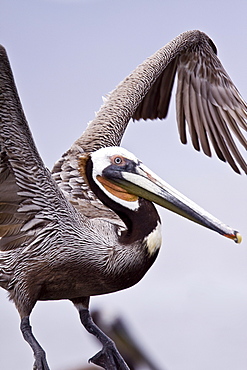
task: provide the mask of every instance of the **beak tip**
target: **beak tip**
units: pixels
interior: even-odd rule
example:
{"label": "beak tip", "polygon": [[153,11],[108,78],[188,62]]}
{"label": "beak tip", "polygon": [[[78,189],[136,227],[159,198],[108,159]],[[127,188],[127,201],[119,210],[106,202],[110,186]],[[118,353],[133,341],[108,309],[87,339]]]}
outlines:
{"label": "beak tip", "polygon": [[240,233],[239,232],[235,232],[235,237],[234,241],[239,244],[242,242],[242,237]]}
{"label": "beak tip", "polygon": [[222,234],[226,237],[233,240],[235,243],[240,244],[242,241],[242,237],[240,233],[236,231],[233,232],[225,234]]}

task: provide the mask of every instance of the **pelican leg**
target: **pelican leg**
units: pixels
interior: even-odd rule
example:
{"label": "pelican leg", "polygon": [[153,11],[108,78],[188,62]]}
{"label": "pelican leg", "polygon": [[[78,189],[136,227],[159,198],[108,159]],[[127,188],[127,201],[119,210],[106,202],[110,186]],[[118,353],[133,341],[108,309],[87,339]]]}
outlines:
{"label": "pelican leg", "polygon": [[45,352],[38,342],[34,336],[32,332],[32,329],[29,320],[29,316],[24,316],[21,320],[20,328],[23,336],[25,340],[26,340],[32,349],[34,354],[35,360],[33,367],[33,370],[50,370],[47,363],[46,359],[46,355]]}
{"label": "pelican leg", "polygon": [[89,361],[97,365],[102,367],[107,370],[129,370],[129,368],[118,351],[114,343],[107,335],[103,333],[93,321],[91,317],[88,309],[80,309],[79,311],[80,319],[86,330],[90,333],[97,337],[97,339],[101,342],[103,346],[102,350],[92,357]]}

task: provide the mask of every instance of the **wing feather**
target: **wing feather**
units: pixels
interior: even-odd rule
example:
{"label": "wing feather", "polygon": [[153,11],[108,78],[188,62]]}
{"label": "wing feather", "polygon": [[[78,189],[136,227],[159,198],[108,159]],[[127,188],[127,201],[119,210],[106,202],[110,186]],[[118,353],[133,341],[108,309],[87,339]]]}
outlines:
{"label": "wing feather", "polygon": [[200,151],[200,144],[198,138],[198,133],[196,132],[196,128],[194,118],[192,112],[193,114],[193,106],[191,110],[191,103],[190,84],[190,77],[191,76],[187,75],[187,80],[189,81],[185,81],[184,85],[183,98],[184,96],[183,102],[185,115],[189,130],[190,135],[192,140],[192,143],[194,147],[197,151]]}
{"label": "wing feather", "polygon": [[185,144],[187,143],[186,126],[185,114],[184,109],[183,97],[184,81],[180,76],[179,70],[178,72],[177,86],[176,99],[176,116],[181,143]]}

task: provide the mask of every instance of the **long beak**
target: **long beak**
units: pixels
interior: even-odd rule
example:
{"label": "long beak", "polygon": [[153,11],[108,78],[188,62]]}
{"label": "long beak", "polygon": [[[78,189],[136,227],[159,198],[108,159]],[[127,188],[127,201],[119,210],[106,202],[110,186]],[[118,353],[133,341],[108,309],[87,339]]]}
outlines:
{"label": "long beak", "polygon": [[125,171],[121,172],[121,177],[115,178],[110,180],[119,185],[130,193],[146,199],[153,202],[201,225],[215,231],[224,236],[233,240],[237,243],[241,243],[242,237],[239,233],[223,223],[200,207],[182,194],[173,188],[150,170],[144,165],[141,163],[135,166],[135,170],[130,172]]}

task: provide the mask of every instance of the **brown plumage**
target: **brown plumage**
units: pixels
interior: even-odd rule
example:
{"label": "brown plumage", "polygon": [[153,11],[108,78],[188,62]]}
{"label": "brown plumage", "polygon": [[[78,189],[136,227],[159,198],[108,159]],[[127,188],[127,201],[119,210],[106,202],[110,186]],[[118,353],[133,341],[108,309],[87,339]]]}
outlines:
{"label": "brown plumage", "polygon": [[230,129],[246,149],[247,143],[241,130],[246,130],[246,105],[216,56],[216,48],[208,36],[198,31],[189,31],[177,37],[136,68],[109,96],[94,119],[83,134],[54,166],[52,173],[45,167],[38,153],[23,112],[5,50],[0,47],[0,160],[0,285],[8,291],[21,316],[21,329],[24,337],[33,349],[35,357],[35,369],[48,370],[44,352],[34,337],[29,322],[29,316],[37,300],[70,299],[78,309],[83,325],[103,343],[103,350],[93,357],[91,361],[107,369],[128,369],[112,343],[92,322],[88,310],[89,296],[108,293],[126,288],[138,282],[154,262],[160,247],[160,219],[152,201],[239,242],[241,238],[237,232],[226,226],[177,193],[154,175],[132,154],[119,147],[124,132],[130,119],[164,118],[167,114],[175,74],[178,73],[177,104],[177,118],[181,141],[186,142],[186,123],[195,149],[202,148],[206,155],[211,155],[210,141],[220,160],[227,161],[234,170],[239,173],[239,167],[247,174],[247,166],[232,137]]}

